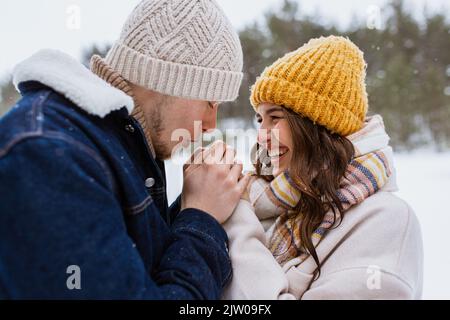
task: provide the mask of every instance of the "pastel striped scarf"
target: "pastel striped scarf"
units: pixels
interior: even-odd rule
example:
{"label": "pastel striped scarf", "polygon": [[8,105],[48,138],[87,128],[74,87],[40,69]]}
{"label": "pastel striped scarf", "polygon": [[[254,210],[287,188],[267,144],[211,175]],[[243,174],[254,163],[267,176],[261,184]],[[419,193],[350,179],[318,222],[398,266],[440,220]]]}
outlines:
{"label": "pastel striped scarf", "polygon": [[[364,127],[359,131],[347,137],[353,144],[355,148],[355,156],[348,167],[337,194],[345,211],[362,202],[367,198],[374,194],[385,185],[391,175],[392,159],[392,149],[388,146],[389,138],[385,131],[382,117],[377,115],[367,119]],[[277,219],[268,246],[276,259],[282,265],[294,258],[299,258],[302,262],[308,255],[301,250],[300,226],[301,222],[301,215],[297,214],[292,211],[301,199],[301,192],[291,178],[287,171],[274,179],[266,190],[268,198],[277,206],[285,209]],[[340,220],[340,216],[337,211],[336,219],[331,209],[325,216],[321,224],[313,234],[312,241],[316,247],[324,235],[334,224]]]}

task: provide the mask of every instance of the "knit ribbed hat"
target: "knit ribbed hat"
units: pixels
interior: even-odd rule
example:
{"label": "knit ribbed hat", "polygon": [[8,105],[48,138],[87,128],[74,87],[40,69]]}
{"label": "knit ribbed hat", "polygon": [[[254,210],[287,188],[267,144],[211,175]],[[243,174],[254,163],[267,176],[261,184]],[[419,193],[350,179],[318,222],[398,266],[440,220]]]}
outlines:
{"label": "knit ribbed hat", "polygon": [[241,45],[238,36],[218,4],[213,0],[143,0],[134,10],[129,17],[122,31],[120,38],[114,45],[107,55],[105,61],[110,67],[131,83],[171,96],[218,102],[236,100],[242,79],[243,56]]}
{"label": "knit ribbed hat", "polygon": [[355,132],[362,128],[368,108],[368,101],[365,84],[366,65],[362,53],[354,43],[344,37],[330,36],[311,40],[299,49],[286,55],[265,70],[252,88],[251,97],[251,103],[255,109],[262,103],[271,103],[286,107],[342,136],[346,136]]}

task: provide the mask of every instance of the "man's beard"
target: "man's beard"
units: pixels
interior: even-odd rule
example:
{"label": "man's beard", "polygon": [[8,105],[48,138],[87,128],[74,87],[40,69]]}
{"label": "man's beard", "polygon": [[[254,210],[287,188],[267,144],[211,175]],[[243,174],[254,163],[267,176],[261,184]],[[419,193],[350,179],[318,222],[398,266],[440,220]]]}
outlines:
{"label": "man's beard", "polygon": [[163,126],[162,112],[161,111],[164,106],[165,101],[161,101],[156,108],[152,109],[151,113],[147,119],[147,124],[150,128],[150,133],[152,137],[152,143],[157,159],[162,160],[166,160],[171,158],[171,153],[170,142],[164,143],[163,138],[164,131]]}

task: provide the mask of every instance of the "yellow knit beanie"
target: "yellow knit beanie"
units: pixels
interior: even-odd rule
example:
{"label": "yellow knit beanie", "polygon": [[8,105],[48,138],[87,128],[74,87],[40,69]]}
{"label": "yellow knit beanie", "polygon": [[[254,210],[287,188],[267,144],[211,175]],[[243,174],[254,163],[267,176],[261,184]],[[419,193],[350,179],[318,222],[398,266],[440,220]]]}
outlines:
{"label": "yellow knit beanie", "polygon": [[256,110],[261,103],[270,103],[286,107],[339,135],[346,136],[355,132],[362,128],[368,108],[368,102],[365,84],[366,65],[362,53],[357,46],[348,39],[336,36],[329,36],[311,40],[296,51],[287,54],[265,70],[252,88],[251,97],[251,103]]}

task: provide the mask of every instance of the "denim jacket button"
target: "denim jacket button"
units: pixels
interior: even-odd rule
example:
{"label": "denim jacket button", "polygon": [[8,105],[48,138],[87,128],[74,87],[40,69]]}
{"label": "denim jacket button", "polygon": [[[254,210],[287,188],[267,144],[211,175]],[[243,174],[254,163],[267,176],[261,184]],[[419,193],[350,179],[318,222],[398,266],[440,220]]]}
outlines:
{"label": "denim jacket button", "polygon": [[147,180],[146,178],[145,185],[148,188],[152,188],[155,184],[155,179],[153,178],[148,178]]}
{"label": "denim jacket button", "polygon": [[135,132],[135,128],[130,124],[129,124],[125,126],[125,130],[131,133],[134,133]]}

